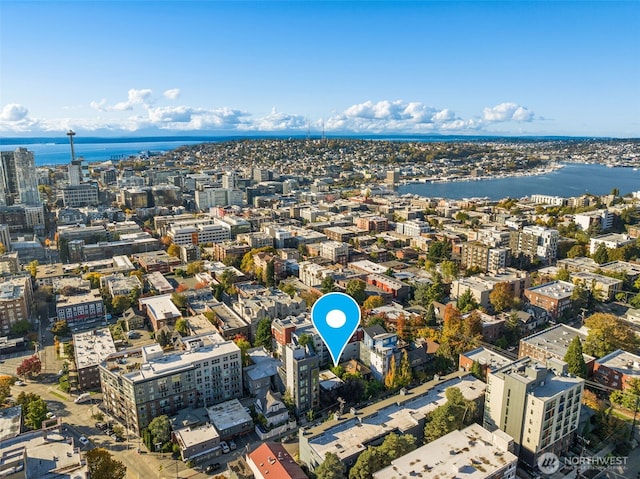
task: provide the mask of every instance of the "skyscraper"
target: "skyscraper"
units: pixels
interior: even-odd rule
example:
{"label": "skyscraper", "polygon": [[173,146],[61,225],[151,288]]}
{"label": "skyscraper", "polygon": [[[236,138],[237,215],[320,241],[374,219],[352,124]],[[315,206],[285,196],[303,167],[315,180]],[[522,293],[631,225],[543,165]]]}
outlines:
{"label": "skyscraper", "polygon": [[25,148],[18,148],[12,152],[1,152],[0,163],[0,205],[7,205],[20,204],[29,205],[40,205],[41,203],[38,187],[38,181],[36,172],[33,152],[29,151]]}

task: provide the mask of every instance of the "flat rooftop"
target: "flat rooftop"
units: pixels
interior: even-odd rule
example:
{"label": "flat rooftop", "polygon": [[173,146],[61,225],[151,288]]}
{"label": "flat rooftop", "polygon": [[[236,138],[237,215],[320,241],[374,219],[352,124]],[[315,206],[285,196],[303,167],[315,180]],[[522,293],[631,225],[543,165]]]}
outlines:
{"label": "flat rooftop", "polygon": [[218,431],[227,431],[232,429],[237,426],[248,423],[252,423],[252,419],[250,415],[245,409],[238,399],[233,399],[228,401],[208,407],[207,409],[211,423],[213,424]]}
{"label": "flat rooftop", "polygon": [[640,356],[621,350],[617,350],[597,360],[594,362],[612,369],[614,369],[628,376],[640,376]]}
{"label": "flat rooftop", "polygon": [[206,424],[196,427],[186,427],[173,432],[174,434],[182,445],[186,448],[192,447],[207,441],[214,440],[219,437],[219,433],[212,424]]}
{"label": "flat rooftop", "polygon": [[[521,343],[526,343],[547,351],[552,356],[564,358],[570,343],[577,335],[583,343],[586,339],[586,334],[577,329],[571,327],[564,324],[559,324],[550,328],[521,339]],[[585,361],[590,361],[594,358],[585,354],[584,353]]]}
{"label": "flat rooftop", "polygon": [[478,479],[488,477],[506,467],[517,462],[517,457],[505,448],[511,438],[500,430],[493,433],[488,431],[478,424],[473,424],[462,430],[456,430],[411,452],[392,461],[390,466],[378,471],[373,474],[373,479],[408,479],[416,477],[444,478],[455,477],[463,477],[467,479]]}
{"label": "flat rooftop", "polygon": [[105,360],[111,354],[117,352],[112,336],[108,328],[103,328],[85,332],[73,334],[74,350],[76,364],[79,369],[96,366]]}
{"label": "flat rooftop", "polygon": [[542,295],[556,299],[565,299],[570,297],[575,287],[572,283],[567,282],[563,281],[555,281],[546,283],[539,286],[533,287],[528,288],[527,290]]}
{"label": "flat rooftop", "polygon": [[464,356],[473,361],[478,363],[483,366],[487,366],[489,369],[493,370],[501,368],[512,362],[512,360],[495,352],[483,347],[478,348],[463,354]]}
{"label": "flat rooftop", "polygon": [[405,395],[396,395],[357,411],[357,415],[345,414],[339,419],[325,422],[304,432],[308,439],[309,445],[318,457],[324,457],[327,452],[336,453],[341,460],[351,457],[364,450],[369,442],[397,430],[406,430],[416,426],[427,414],[446,402],[445,390],[450,387],[458,387],[466,399],[475,400],[484,394],[486,385],[467,373],[456,373],[451,375],[444,381],[430,381],[411,390]]}

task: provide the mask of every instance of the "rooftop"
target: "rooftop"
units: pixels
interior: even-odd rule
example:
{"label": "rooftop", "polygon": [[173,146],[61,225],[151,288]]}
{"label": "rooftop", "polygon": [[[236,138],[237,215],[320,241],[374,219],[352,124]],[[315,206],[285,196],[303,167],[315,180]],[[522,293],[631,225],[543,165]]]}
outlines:
{"label": "rooftop", "polygon": [[570,298],[575,286],[571,283],[563,281],[553,281],[537,286],[528,288],[527,290],[542,295],[556,299],[563,299]]}
{"label": "rooftop", "polygon": [[445,382],[437,380],[425,383],[409,391],[406,395],[398,394],[360,410],[356,415],[351,413],[345,414],[339,419],[328,421],[306,431],[302,434],[308,437],[309,444],[318,457],[324,457],[327,452],[335,452],[341,460],[356,455],[365,449],[365,445],[375,439],[397,430],[406,430],[417,425],[427,414],[446,402],[445,390],[450,387],[458,387],[466,399],[473,400],[484,394],[486,384],[465,373],[454,373]]}
{"label": "rooftop", "polygon": [[[583,343],[586,339],[586,335],[579,330],[563,324],[559,324],[522,339],[521,342],[527,343],[536,347],[547,351],[550,356],[554,356],[560,358],[564,358],[570,343],[577,335]],[[590,361],[594,358],[585,354],[585,361]]]}
{"label": "rooftop", "polygon": [[373,479],[407,479],[415,477],[439,477],[444,478],[462,476],[467,479],[478,479],[488,477],[506,467],[517,462],[517,456],[507,450],[506,446],[512,439],[502,431],[498,430],[493,433],[488,431],[478,424],[473,424],[460,431],[456,430],[411,452],[392,461],[391,465],[373,474]]}
{"label": "rooftop", "polygon": [[109,329],[103,328],[80,333],[73,334],[74,351],[76,364],[79,369],[96,366],[106,359],[109,355],[116,352],[116,348]]}
{"label": "rooftop", "polygon": [[612,369],[614,369],[628,376],[640,376],[640,356],[624,351],[619,349],[595,361],[596,364],[602,365]]}
{"label": "rooftop", "polygon": [[252,423],[252,419],[250,415],[245,409],[238,399],[233,399],[228,401],[208,407],[207,409],[211,423],[213,424],[218,431],[222,431],[224,435],[225,432],[237,426],[248,423]]}
{"label": "rooftop", "polygon": [[247,461],[254,473],[257,472],[256,478],[265,477],[281,479],[307,479],[308,477],[297,463],[292,458],[282,444],[272,442],[268,442],[260,445],[253,451],[247,455]]}

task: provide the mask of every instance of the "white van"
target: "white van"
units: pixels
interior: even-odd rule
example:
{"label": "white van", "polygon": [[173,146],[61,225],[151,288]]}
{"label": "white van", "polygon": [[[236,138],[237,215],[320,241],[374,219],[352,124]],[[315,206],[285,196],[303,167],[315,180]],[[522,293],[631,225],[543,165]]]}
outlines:
{"label": "white van", "polygon": [[83,393],[76,398],[74,402],[78,404],[81,403],[88,401],[90,398],[90,394],[88,393]]}

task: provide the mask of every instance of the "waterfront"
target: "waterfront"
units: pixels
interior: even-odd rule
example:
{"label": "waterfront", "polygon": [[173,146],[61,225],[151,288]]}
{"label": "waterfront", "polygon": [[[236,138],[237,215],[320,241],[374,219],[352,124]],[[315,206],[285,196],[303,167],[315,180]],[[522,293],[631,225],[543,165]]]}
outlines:
{"label": "waterfront", "polygon": [[427,197],[439,197],[457,199],[476,197],[486,197],[495,200],[507,197],[518,198],[535,194],[553,195],[566,197],[577,196],[587,193],[598,195],[608,194],[613,188],[617,188],[622,195],[640,190],[640,171],[634,168],[610,167],[594,164],[568,163],[562,168],[545,174],[529,176],[518,176],[501,178],[433,183],[412,183],[399,186],[398,193],[403,194],[411,193]]}

